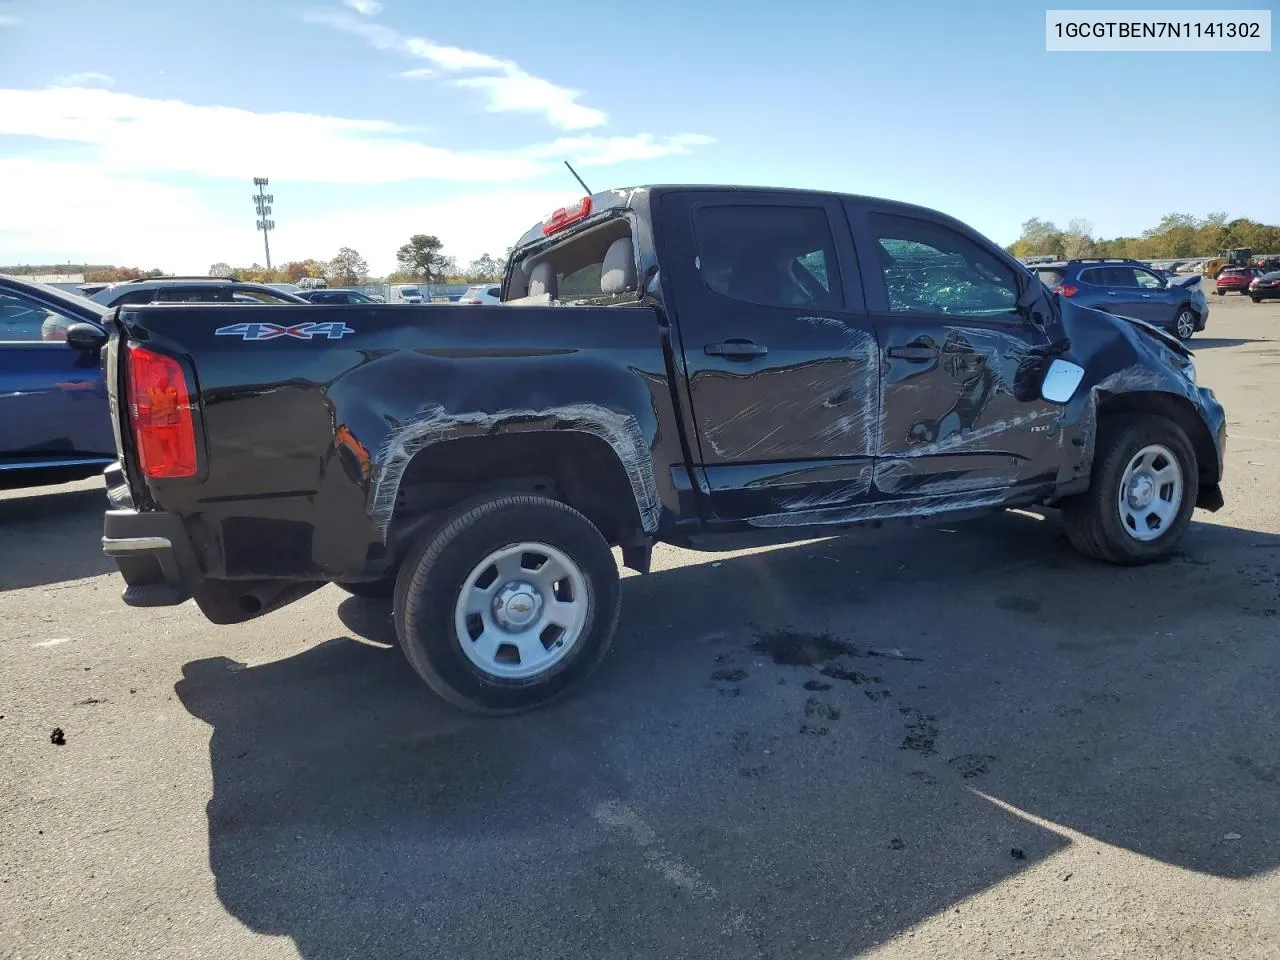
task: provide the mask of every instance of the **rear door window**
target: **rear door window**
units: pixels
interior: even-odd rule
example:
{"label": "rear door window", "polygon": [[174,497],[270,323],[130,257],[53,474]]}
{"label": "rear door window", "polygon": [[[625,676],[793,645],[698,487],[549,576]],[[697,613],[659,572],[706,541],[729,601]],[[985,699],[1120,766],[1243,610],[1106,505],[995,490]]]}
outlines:
{"label": "rear door window", "polygon": [[233,302],[229,288],[207,285],[186,287],[182,286],[162,287],[156,291],[155,302]]}
{"label": "rear door window", "polygon": [[242,302],[255,302],[269,304],[283,304],[296,302],[272,291],[252,288],[238,288],[234,290],[235,299]]}
{"label": "rear door window", "polygon": [[771,306],[842,309],[844,298],[836,262],[835,245],[826,212],[822,208],[763,205],[702,205],[694,210],[694,232],[698,257],[696,263],[705,285],[713,292],[737,300]]}
{"label": "rear door window", "polygon": [[153,289],[146,290],[140,290],[128,291],[115,298],[112,302],[114,306],[146,304],[153,302],[157,292]]}

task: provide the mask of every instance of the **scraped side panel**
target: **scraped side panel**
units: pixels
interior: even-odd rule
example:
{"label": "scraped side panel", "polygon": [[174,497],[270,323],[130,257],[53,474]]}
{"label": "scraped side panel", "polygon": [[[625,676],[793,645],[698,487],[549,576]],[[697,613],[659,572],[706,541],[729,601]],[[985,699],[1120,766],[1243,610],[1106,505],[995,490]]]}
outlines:
{"label": "scraped side panel", "polygon": [[646,533],[656,533],[661,510],[651,453],[637,419],[631,414],[618,412],[596,404],[581,403],[540,409],[510,409],[493,412],[475,411],[452,413],[440,405],[432,405],[412,419],[398,424],[387,436],[375,457],[375,476],[369,511],[382,537],[386,538],[404,471],[415,455],[430,445],[461,437],[472,437],[508,432],[551,431],[580,431],[600,437],[613,449],[625,471],[635,500],[642,526]]}

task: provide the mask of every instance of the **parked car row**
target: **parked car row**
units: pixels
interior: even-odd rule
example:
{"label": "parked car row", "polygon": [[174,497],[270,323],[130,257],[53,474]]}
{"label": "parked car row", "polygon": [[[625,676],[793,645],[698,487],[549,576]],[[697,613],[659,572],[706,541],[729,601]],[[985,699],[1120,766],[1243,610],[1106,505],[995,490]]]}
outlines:
{"label": "parked car row", "polygon": [[1254,303],[1258,303],[1262,300],[1280,297],[1280,270],[1266,272],[1254,267],[1243,267],[1239,268],[1226,268],[1220,273],[1215,282],[1215,295],[1224,295],[1229,292],[1235,292],[1249,296]]}
{"label": "parked car row", "polygon": [[1075,303],[1116,315],[1134,318],[1171,332],[1184,342],[1205,328],[1208,318],[1208,303],[1200,284],[1200,275],[1165,275],[1136,260],[1117,258],[1078,258],[1034,265],[1033,269],[1048,287]]}

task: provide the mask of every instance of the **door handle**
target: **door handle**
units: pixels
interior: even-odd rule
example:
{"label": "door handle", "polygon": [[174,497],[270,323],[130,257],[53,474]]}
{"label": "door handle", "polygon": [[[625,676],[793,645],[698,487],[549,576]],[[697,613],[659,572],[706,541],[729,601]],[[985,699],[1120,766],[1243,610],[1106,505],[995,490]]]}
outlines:
{"label": "door handle", "polygon": [[748,340],[735,338],[723,342],[708,344],[704,346],[704,353],[709,356],[719,356],[734,360],[745,360],[766,355],[768,351],[767,347]]}
{"label": "door handle", "polygon": [[1148,294],[1143,294],[1140,296],[1144,299],[1150,299],[1152,295]]}
{"label": "door handle", "polygon": [[939,353],[939,348],[935,346],[930,347],[924,346],[909,346],[887,348],[887,354],[890,358],[901,359],[916,363],[929,361],[938,357]]}

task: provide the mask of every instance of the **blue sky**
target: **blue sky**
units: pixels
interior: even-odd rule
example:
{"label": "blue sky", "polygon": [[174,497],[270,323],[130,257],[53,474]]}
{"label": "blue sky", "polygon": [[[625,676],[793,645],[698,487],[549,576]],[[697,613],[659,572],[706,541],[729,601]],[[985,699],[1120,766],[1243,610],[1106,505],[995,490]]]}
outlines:
{"label": "blue sky", "polygon": [[273,260],[331,256],[341,244],[356,246],[377,272],[392,268],[394,250],[412,232],[436,233],[460,260],[505,249],[532,222],[579,192],[558,161],[569,156],[593,189],[647,182],[738,182],[859,192],[924,203],[960,217],[1004,244],[1027,217],[1088,219],[1101,236],[1138,232],[1166,213],[1217,211],[1280,223],[1280,53],[1045,53],[1043,5],[994,2],[746,4],[717,0],[623,3],[489,0],[482,7],[387,0],[227,0],[219,5],[155,0],[113,4],[82,0],[0,0],[0,178],[23,186],[0,222],[0,262],[102,261],[202,271],[212,262],[262,260],[250,197],[253,175],[270,176],[274,203]]}

